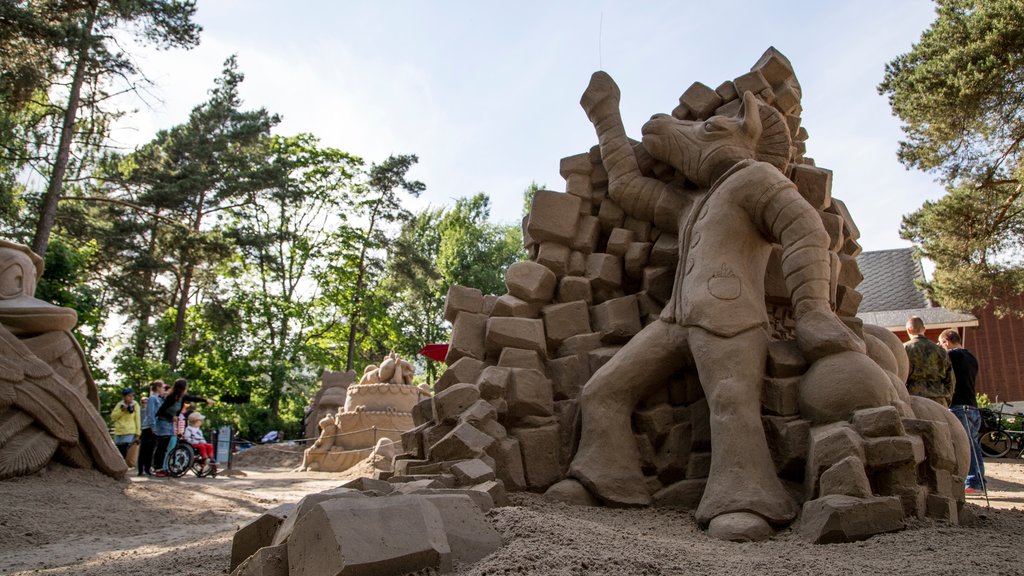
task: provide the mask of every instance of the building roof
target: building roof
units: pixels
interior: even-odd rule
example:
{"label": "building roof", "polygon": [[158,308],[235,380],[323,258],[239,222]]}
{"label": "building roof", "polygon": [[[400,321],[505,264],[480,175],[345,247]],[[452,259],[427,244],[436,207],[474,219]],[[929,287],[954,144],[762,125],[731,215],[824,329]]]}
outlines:
{"label": "building roof", "polygon": [[856,259],[864,279],[857,289],[863,296],[857,316],[865,323],[881,326],[894,331],[904,329],[907,319],[912,316],[920,316],[928,328],[955,328],[979,325],[975,315],[957,312],[936,306],[927,300],[915,285],[915,280],[925,280],[924,271],[919,261],[914,258],[912,248],[862,252]]}

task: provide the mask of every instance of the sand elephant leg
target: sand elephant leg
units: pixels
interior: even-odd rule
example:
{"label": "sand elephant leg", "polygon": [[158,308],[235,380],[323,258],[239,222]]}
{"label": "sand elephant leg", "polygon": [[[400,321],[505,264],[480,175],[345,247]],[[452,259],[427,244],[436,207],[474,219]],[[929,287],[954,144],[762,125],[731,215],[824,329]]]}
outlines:
{"label": "sand elephant leg", "polygon": [[662,386],[671,375],[692,361],[686,342],[687,329],[674,324],[657,321],[648,326],[632,339],[606,364],[593,375],[584,388],[581,396],[582,426],[580,445],[568,473],[608,505],[643,505],[651,502],[640,467],[639,455],[631,425],[631,415],[638,403]]}
{"label": "sand elephant leg", "polygon": [[762,330],[752,329],[730,338],[719,337],[698,328],[690,328],[690,345],[711,413],[712,459],[707,486],[696,515],[698,522],[704,524],[721,515],[736,512],[754,512],[776,526],[791,522],[799,509],[783,487],[776,474],[767,444],[760,415],[760,397],[766,359],[767,339]]}

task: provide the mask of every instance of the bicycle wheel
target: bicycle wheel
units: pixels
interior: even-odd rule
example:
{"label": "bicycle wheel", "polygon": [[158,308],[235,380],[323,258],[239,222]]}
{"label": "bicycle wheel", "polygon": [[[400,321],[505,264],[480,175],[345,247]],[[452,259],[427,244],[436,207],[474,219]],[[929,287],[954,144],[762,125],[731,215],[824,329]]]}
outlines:
{"label": "bicycle wheel", "polygon": [[1001,431],[992,431],[981,435],[979,439],[982,453],[986,456],[994,458],[1000,458],[1006,455],[1010,450],[1010,440],[1009,436]]}
{"label": "bicycle wheel", "polygon": [[175,477],[180,477],[186,473],[192,466],[194,456],[191,448],[184,444],[179,444],[171,450],[167,457],[167,466],[166,470],[169,475]]}

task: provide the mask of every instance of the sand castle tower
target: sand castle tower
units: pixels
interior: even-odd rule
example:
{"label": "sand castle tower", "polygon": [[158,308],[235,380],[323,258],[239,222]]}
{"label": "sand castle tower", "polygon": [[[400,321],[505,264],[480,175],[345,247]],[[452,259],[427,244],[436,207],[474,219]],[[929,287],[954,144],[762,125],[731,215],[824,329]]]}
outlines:
{"label": "sand castle tower", "polygon": [[344,390],[344,404],[336,408],[336,412],[323,415],[316,423],[320,436],[313,445],[305,451],[301,470],[313,470],[331,472],[343,471],[368,458],[381,440],[400,442],[402,433],[414,427],[412,411],[416,404],[430,395],[412,384],[413,366],[395,354],[390,354],[381,364],[368,366],[359,383],[342,386],[327,386],[328,380],[324,379],[326,392],[320,402],[336,397],[339,390]]}

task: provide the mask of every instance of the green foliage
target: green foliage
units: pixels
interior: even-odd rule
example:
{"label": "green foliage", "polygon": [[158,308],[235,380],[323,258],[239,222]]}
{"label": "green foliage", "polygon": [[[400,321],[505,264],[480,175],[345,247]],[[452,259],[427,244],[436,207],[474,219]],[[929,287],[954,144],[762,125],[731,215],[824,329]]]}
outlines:
{"label": "green foliage", "polygon": [[979,409],[983,408],[987,408],[990,404],[990,400],[987,394],[983,393],[976,393],[976,399],[977,405]]}
{"label": "green foliage", "polygon": [[945,307],[967,311],[979,309],[991,304],[998,315],[1023,313],[1007,304],[1024,289],[1024,268],[1020,264],[1021,250],[1024,246],[1024,201],[1014,184],[980,188],[968,183],[949,188],[948,194],[939,200],[926,202],[920,209],[904,217],[901,229],[901,236],[918,244],[921,255],[933,261],[936,266],[933,281],[926,286]]}
{"label": "green foliage", "polygon": [[538,185],[535,181],[531,181],[531,184],[523,191],[523,217],[528,216],[532,208],[533,200],[537,191],[544,190],[546,185],[542,183]]}
{"label": "green foliage", "polygon": [[900,143],[899,158],[906,166],[938,173],[947,186],[948,195],[937,202],[930,202],[904,219],[901,235],[920,244],[921,253],[936,262],[936,277],[930,288],[934,297],[947,307],[969,310],[992,304],[998,314],[1024,312],[1010,309],[1003,299],[1024,289],[1024,270],[1021,259],[1021,231],[1024,225],[1021,194],[1024,183],[1024,57],[1024,4],[1016,0],[937,0],[937,18],[910,51],[889,62],[879,92],[888,96],[894,114],[902,120],[906,140]]}

